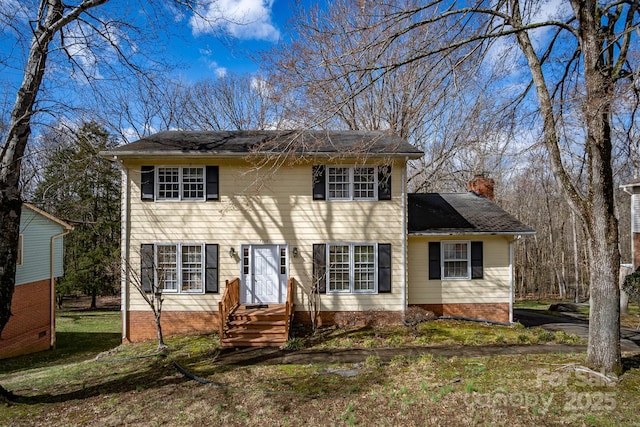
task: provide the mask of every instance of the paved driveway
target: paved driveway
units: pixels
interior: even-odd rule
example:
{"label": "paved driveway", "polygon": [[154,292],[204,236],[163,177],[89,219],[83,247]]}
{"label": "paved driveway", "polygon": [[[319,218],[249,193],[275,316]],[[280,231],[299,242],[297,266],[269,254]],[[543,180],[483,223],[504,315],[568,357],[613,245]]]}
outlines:
{"label": "paved driveway", "polygon": [[[514,309],[514,321],[517,321],[528,327],[538,326],[551,331],[562,331],[580,336],[581,338],[588,339],[588,321],[579,315],[558,313],[557,315],[551,315],[543,313],[538,310],[526,309]],[[636,352],[640,351],[640,331],[626,328],[621,328],[621,347],[622,351],[631,351]]]}

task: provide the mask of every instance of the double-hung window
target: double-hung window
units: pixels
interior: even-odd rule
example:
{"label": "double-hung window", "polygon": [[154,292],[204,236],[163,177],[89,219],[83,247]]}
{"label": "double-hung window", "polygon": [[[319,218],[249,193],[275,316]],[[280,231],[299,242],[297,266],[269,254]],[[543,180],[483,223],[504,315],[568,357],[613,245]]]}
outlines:
{"label": "double-hung window", "polygon": [[358,166],[329,166],[327,169],[327,190],[328,200],[377,200],[378,178],[376,167],[370,166],[356,167]]}
{"label": "double-hung window", "polygon": [[442,242],[442,277],[445,279],[471,279],[471,253],[470,242],[460,242],[458,241],[450,242]]}
{"label": "double-hung window", "polygon": [[341,243],[327,245],[328,256],[327,271],[327,291],[330,293],[373,293],[377,292],[376,267],[377,249],[375,244],[369,244],[353,243],[349,244]]}
{"label": "double-hung window", "polygon": [[156,200],[204,200],[204,167],[157,167],[157,189]]}
{"label": "double-hung window", "polygon": [[158,244],[156,247],[156,282],[163,292],[188,293],[200,293],[204,292],[204,278],[203,245],[199,244]]}

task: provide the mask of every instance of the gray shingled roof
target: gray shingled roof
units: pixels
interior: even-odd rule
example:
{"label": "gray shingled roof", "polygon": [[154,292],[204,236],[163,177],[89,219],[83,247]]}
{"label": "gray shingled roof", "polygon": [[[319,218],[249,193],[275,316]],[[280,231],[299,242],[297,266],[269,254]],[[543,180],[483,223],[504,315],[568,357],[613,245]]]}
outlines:
{"label": "gray shingled roof", "polygon": [[422,156],[423,152],[399,137],[380,132],[358,131],[164,131],[125,145],[102,153],[103,155],[125,157],[129,156],[176,155],[205,155],[232,156],[252,154],[269,154],[285,152],[292,152],[298,154],[359,154],[405,156],[416,159]]}
{"label": "gray shingled roof", "polygon": [[442,193],[408,194],[408,215],[409,219],[408,230],[410,235],[479,234],[533,234],[535,231],[522,223],[486,198],[470,193]]}

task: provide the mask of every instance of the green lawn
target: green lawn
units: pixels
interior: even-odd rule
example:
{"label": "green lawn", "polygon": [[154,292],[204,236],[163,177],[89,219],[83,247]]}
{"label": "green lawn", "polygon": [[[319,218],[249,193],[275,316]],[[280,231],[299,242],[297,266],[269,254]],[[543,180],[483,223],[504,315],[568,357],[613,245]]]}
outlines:
{"label": "green lawn", "polygon": [[114,348],[121,344],[121,313],[117,311],[58,311],[56,318],[56,346],[54,350],[8,359],[0,361],[0,374],[28,368],[34,368],[79,361],[94,357],[101,352]]}
{"label": "green lawn", "polygon": [[[400,425],[494,425],[498,426],[543,425],[637,425],[636,403],[640,398],[640,355],[625,355],[625,372],[617,382],[608,384],[594,375],[579,370],[584,361],[584,353],[479,357],[435,357],[429,354],[413,358],[399,354],[390,361],[383,361],[375,355],[375,347],[392,346],[400,349],[407,345],[465,345],[545,342],[541,330],[452,321],[437,321],[420,324],[416,327],[328,329],[303,343],[309,348],[332,350],[356,347],[372,348],[372,355],[358,364],[309,363],[285,365],[261,365],[258,360],[246,366],[223,363],[216,334],[167,338],[168,356],[155,355],[155,342],[120,345],[120,313],[95,311],[59,313],[59,347],[53,351],[6,360],[0,363],[0,384],[19,395],[17,402],[0,408],[0,425],[22,426],[131,425],[251,425],[276,426],[318,425],[377,426]],[[188,379],[175,369],[174,361],[210,384],[202,384]]]}

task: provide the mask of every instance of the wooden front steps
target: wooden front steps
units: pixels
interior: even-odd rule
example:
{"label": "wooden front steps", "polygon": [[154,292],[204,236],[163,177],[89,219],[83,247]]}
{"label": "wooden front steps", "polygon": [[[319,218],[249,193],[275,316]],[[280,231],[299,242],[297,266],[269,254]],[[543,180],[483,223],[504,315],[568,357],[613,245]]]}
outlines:
{"label": "wooden front steps", "polygon": [[265,307],[248,304],[243,304],[232,310],[228,317],[221,340],[222,347],[253,347],[257,346],[262,347],[278,347],[282,346],[287,342],[289,333],[289,321],[285,304],[269,304]]}

